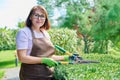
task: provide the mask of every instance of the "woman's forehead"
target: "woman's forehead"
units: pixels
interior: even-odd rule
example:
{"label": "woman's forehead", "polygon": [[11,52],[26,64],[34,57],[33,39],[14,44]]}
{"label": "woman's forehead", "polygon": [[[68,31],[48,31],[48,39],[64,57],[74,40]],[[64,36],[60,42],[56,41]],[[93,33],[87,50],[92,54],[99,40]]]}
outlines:
{"label": "woman's forehead", "polygon": [[41,9],[38,9],[34,10],[34,13],[41,14],[45,14],[44,11],[40,10]]}
{"label": "woman's forehead", "polygon": [[34,8],[33,11],[35,12],[36,11],[40,12],[45,13],[44,9],[37,7],[38,8]]}

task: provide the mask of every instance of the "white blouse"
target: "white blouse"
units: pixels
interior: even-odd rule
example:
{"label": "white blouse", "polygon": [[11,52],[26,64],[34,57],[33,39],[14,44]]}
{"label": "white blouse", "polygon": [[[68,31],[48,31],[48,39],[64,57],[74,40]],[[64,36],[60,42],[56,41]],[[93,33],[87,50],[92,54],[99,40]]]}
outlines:
{"label": "white blouse", "polygon": [[[28,27],[25,27],[25,28],[19,30],[16,37],[16,48],[17,48],[17,50],[21,50],[21,49],[27,49],[27,55],[30,55],[33,44],[32,44],[32,33],[31,33],[31,30]],[[50,37],[47,31],[44,30],[43,33],[37,33],[36,31],[33,31],[35,36],[35,38],[43,38],[44,37],[48,38],[50,40]],[[43,34],[43,33],[45,33]],[[44,36],[45,35],[45,36]]]}

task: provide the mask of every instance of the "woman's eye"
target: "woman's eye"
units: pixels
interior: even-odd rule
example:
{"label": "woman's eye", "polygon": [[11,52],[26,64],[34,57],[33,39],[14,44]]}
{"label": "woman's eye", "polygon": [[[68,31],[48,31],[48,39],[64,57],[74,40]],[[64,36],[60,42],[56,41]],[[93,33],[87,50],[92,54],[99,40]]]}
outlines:
{"label": "woman's eye", "polygon": [[39,17],[44,18],[46,16],[42,15],[39,15]]}
{"label": "woman's eye", "polygon": [[42,15],[37,14],[33,14],[34,18],[38,18],[45,19],[45,15],[41,14]]}
{"label": "woman's eye", "polygon": [[34,15],[37,17],[39,17],[39,15],[37,14]]}

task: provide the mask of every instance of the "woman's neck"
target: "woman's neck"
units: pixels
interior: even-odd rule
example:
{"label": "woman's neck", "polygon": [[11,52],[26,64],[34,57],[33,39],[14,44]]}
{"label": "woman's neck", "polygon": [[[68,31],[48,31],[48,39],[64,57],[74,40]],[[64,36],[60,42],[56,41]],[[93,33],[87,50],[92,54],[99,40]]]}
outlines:
{"label": "woman's neck", "polygon": [[37,31],[35,32],[40,33],[42,30],[42,32],[46,29],[42,28],[38,28],[32,27],[32,30]]}

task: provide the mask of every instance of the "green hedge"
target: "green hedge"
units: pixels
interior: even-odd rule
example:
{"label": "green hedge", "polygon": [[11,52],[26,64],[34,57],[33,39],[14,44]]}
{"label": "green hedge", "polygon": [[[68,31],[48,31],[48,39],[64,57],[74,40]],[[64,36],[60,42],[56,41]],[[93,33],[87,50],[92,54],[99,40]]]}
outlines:
{"label": "green hedge", "polygon": [[11,50],[15,49],[16,45],[15,47],[15,38],[17,30],[12,30],[4,28],[0,28],[0,51],[3,50]]}
{"label": "green hedge", "polygon": [[96,60],[101,62],[98,64],[76,64],[72,65],[74,64],[63,65],[59,65],[55,67],[55,71],[54,76],[55,76],[55,80],[120,80],[120,56],[118,55],[114,56],[116,55],[102,54],[104,55],[96,54],[86,54],[86,55],[84,54],[83,56],[85,60]]}
{"label": "green hedge", "polygon": [[[77,42],[77,35],[75,30],[71,30],[66,28],[58,28],[56,29],[51,29],[48,31],[51,37],[51,41],[52,41],[54,45],[58,45],[73,53],[78,51],[76,50]],[[12,50],[16,49],[15,40],[16,36],[16,32],[17,34],[18,30],[12,30],[4,28],[1,28],[0,31],[1,32],[0,35],[1,36],[0,39],[0,50]],[[61,54],[61,52],[57,53],[55,54]],[[58,52],[57,50],[56,52]]]}
{"label": "green hedge", "polygon": [[[71,30],[67,28],[56,28],[58,29],[53,29],[49,30],[49,33],[51,37],[51,41],[52,41],[54,45],[57,45],[63,48],[72,53],[78,53],[76,49],[78,48],[76,48],[77,46],[77,35],[75,30]],[[56,50],[56,54],[62,54],[62,53],[58,51],[58,53]]]}

